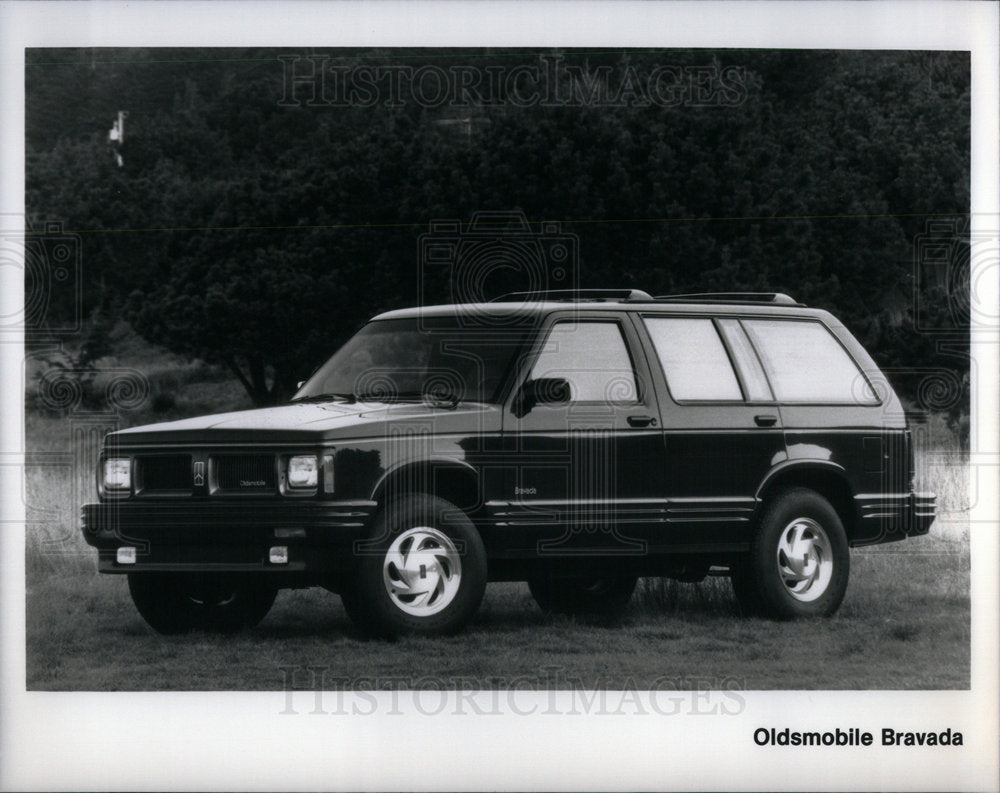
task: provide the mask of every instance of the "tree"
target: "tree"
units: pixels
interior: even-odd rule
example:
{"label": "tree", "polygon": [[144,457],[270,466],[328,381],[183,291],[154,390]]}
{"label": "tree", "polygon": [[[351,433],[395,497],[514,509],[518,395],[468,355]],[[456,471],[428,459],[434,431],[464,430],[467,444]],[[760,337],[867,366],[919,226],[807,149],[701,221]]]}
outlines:
{"label": "tree", "polygon": [[[664,63],[682,70],[738,66],[741,90],[720,104],[634,102],[523,107],[499,97],[474,109],[478,122],[468,135],[449,134],[437,123],[448,108],[280,105],[284,90],[282,64],[267,50],[174,50],[169,64],[159,51],[30,51],[28,56],[28,212],[82,230],[86,307],[123,310],[140,334],[170,349],[228,365],[258,404],[280,400],[370,315],[417,300],[446,301],[453,297],[447,275],[422,280],[417,240],[433,219],[468,220],[476,210],[521,210],[533,221],[557,220],[579,239],[579,286],[635,285],[653,292],[781,290],[835,312],[873,348],[880,361],[962,367],[917,330],[912,312],[913,241],[933,215],[969,210],[969,59],[963,53],[727,52],[562,52],[562,96],[597,86],[640,86]],[[124,168],[114,166],[103,138],[117,109],[130,110]],[[336,51],[337,66],[399,64],[395,52]],[[537,55],[499,50],[475,53],[480,66],[540,65]],[[460,51],[423,51],[412,65],[465,63]]]}

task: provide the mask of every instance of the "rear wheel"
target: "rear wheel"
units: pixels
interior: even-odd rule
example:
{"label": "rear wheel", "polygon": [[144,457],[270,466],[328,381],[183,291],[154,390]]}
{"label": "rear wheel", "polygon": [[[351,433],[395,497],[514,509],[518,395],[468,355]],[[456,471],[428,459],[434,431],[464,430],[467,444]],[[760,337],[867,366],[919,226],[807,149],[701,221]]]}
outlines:
{"label": "rear wheel", "polygon": [[793,488],[777,496],[765,508],[748,554],[733,565],[732,578],[734,590],[744,612],[779,618],[829,616],[837,610],[845,595],[849,576],[849,547],[840,517],[828,501],[816,492],[803,488]]}
{"label": "rear wheel", "polygon": [[355,588],[342,597],[346,611],[360,629],[382,636],[405,634],[447,634],[459,631],[475,613],[483,598],[487,577],[487,557],[481,538],[468,516],[448,501],[424,493],[399,499],[380,510],[375,523],[375,539],[363,553],[357,569]]}
{"label": "rear wheel", "polygon": [[602,576],[580,577],[559,577],[546,571],[530,578],[528,583],[531,594],[543,612],[584,616],[607,617],[617,616],[627,607],[636,586],[637,580],[636,576],[611,574]]}
{"label": "rear wheel", "polygon": [[229,633],[255,626],[266,616],[276,598],[276,590],[257,576],[194,573],[148,572],[128,574],[129,592],[139,613],[153,629],[162,634],[175,634],[195,630],[205,630],[223,633]]}

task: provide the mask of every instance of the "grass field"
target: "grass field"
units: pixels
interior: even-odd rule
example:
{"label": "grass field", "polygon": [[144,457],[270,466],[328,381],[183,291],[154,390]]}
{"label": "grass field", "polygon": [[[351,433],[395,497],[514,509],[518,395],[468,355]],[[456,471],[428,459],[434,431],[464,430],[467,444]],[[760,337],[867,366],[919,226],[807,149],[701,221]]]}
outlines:
{"label": "grass field", "polygon": [[[523,584],[492,584],[477,618],[464,634],[444,639],[367,640],[354,633],[337,596],[318,589],[281,592],[271,613],[256,629],[230,638],[199,634],[164,639],[148,628],[131,605],[124,577],[97,575],[94,551],[84,544],[78,530],[79,505],[93,498],[92,450],[74,453],[70,420],[29,411],[25,419],[29,461],[26,471],[27,536],[26,543],[27,688],[39,690],[281,690],[291,669],[321,669],[334,680],[387,681],[398,688],[428,677],[449,688],[461,677],[464,687],[494,688],[514,679],[521,688],[649,688],[662,679],[703,681],[696,688],[789,689],[963,689],[970,683],[970,631],[968,506],[968,468],[939,421],[918,434],[918,487],[938,493],[939,517],[928,537],[852,552],[851,584],[837,616],[822,621],[785,623],[738,617],[727,578],[714,578],[697,585],[645,579],[619,625],[602,626],[541,615]],[[161,366],[154,378],[150,403],[123,417],[128,425],[242,405],[238,388],[221,373],[192,365]],[[160,388],[183,391],[185,400],[151,401]]]}
{"label": "grass field", "polygon": [[[962,499],[967,472],[953,463],[931,465],[943,511],[931,535],[906,542],[853,551],[851,581],[844,604],[832,620],[784,623],[738,617],[727,578],[714,578],[697,585],[645,579],[620,625],[599,626],[541,615],[523,584],[492,584],[478,617],[466,633],[447,639],[407,639],[392,643],[365,639],[354,633],[336,595],[318,589],[281,592],[273,610],[258,628],[235,637],[204,635],[164,638],[152,632],[133,609],[123,577],[98,576],[93,551],[83,544],[75,525],[71,474],[60,468],[28,470],[29,531],[26,548],[27,686],[39,690],[280,690],[289,668],[324,667],[334,679],[386,678],[405,688],[410,680],[429,675],[445,687],[458,678],[471,679],[489,689],[498,680],[518,679],[518,686],[551,687],[554,674],[558,687],[595,688],[647,688],[661,678],[708,681],[708,688],[736,685],[746,689],[931,689],[968,688],[970,668],[969,546]],[[39,438],[55,432],[46,419],[32,418]]]}
{"label": "grass field", "polygon": [[367,640],[354,634],[337,596],[318,590],[282,591],[271,613],[256,629],[234,637],[198,634],[175,638],[159,637],[146,626],[130,603],[124,578],[81,573],[36,577],[27,587],[27,663],[30,690],[280,690],[288,668],[324,667],[333,678],[414,679],[427,676],[447,683],[461,677],[491,688],[491,678],[547,688],[554,676],[582,688],[650,688],[658,678],[708,680],[710,689],[734,684],[743,689],[932,689],[969,687],[969,560],[965,540],[926,537],[901,546],[853,552],[852,582],[840,612],[830,620],[788,623],[738,618],[726,579],[710,579],[698,585],[646,580],[620,625],[595,626],[565,618],[546,618],[537,610],[523,584],[491,584],[480,614],[465,634],[444,639]]}

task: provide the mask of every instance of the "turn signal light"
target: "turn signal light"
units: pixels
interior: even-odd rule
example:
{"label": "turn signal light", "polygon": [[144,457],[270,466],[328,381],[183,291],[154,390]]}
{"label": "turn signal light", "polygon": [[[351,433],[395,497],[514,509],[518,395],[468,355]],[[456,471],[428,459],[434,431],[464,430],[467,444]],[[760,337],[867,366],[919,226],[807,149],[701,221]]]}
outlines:
{"label": "turn signal light", "polygon": [[136,560],[136,547],[118,547],[116,555],[116,559],[119,564],[135,564]]}
{"label": "turn signal light", "polygon": [[287,546],[272,546],[269,551],[269,561],[273,564],[287,564],[289,559]]}

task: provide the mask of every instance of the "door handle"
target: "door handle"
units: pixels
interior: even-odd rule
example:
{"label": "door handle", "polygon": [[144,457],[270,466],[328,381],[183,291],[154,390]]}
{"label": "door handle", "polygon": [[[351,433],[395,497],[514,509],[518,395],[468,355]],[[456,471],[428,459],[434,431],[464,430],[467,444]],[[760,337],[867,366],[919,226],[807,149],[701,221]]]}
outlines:
{"label": "door handle", "polygon": [[639,427],[656,426],[657,422],[655,417],[643,415],[634,415],[627,418],[628,424],[633,427]]}
{"label": "door handle", "polygon": [[773,426],[777,423],[778,419],[777,415],[767,414],[763,414],[754,416],[754,420],[757,425],[763,427],[769,427]]}

